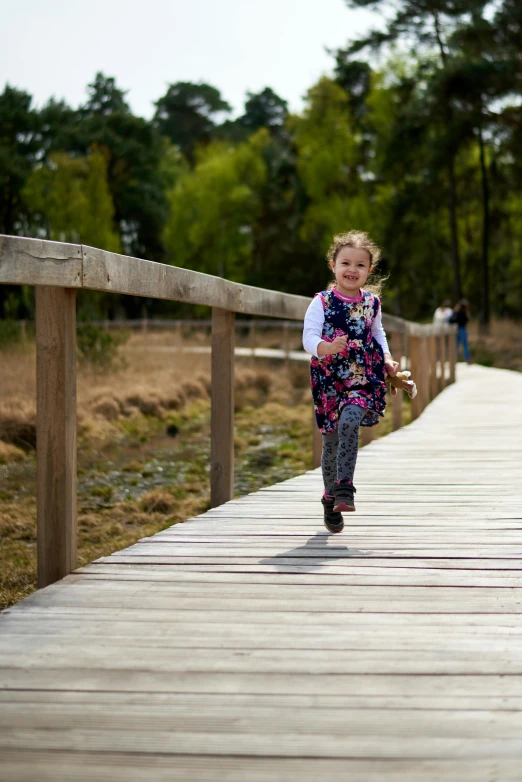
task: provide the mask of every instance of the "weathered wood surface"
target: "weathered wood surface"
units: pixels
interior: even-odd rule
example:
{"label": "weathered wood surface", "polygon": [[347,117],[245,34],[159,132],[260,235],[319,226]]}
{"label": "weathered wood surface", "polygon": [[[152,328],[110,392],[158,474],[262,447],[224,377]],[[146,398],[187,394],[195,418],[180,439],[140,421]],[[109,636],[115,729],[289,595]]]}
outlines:
{"label": "weathered wood surface", "polygon": [[[369,445],[359,454],[357,512],[348,516],[344,534],[328,537],[321,523],[320,478],[318,470],[231,502],[79,570],[6,611],[0,616],[0,778],[12,780],[214,780],[336,780],[414,782],[430,780],[518,782],[522,758],[522,520],[522,374],[459,365],[458,382],[444,390],[413,424]],[[490,388],[502,388],[502,404],[490,398]]]}
{"label": "weathered wood surface", "polygon": [[82,287],[82,249],[80,245],[64,243],[35,239],[0,235],[0,283],[57,286],[73,288]]}
{"label": "weathered wood surface", "polygon": [[77,505],[76,392],[76,290],[59,287],[38,286],[36,292],[36,354],[37,376],[37,514],[38,587],[44,587],[64,577],[77,566],[77,528],[76,509]]}
{"label": "weathered wood surface", "polygon": [[217,308],[212,309],[211,405],[211,507],[219,506],[233,498],[234,478],[234,367],[235,313]]}
{"label": "weathered wood surface", "polygon": [[116,254],[82,245],[83,257],[83,287],[132,295],[174,300],[220,308],[248,314],[302,320],[310,300],[305,297],[249,286],[213,276],[178,267]]}

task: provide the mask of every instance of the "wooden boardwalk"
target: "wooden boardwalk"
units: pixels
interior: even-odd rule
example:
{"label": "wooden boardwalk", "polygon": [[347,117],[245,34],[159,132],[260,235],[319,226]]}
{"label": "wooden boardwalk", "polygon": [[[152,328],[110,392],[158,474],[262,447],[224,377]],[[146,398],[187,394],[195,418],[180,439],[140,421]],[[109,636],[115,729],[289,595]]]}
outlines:
{"label": "wooden boardwalk", "polygon": [[0,779],[12,781],[131,780],[219,780],[223,782],[266,782],[274,780],[330,780],[416,782],[434,780],[515,782],[522,778],[522,626],[520,621],[522,576],[522,374],[459,365],[459,381],[439,395],[414,424],[362,449],[357,470],[357,513],[350,515],[343,535],[328,536],[321,523],[320,474],[315,471],[232,502],[84,568],[4,612],[0,619]]}

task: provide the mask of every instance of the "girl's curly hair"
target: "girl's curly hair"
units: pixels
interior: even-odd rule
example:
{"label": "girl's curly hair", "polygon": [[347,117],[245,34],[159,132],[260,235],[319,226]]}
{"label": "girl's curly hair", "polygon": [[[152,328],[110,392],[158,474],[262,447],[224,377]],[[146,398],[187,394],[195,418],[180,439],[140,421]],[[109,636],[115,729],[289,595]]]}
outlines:
{"label": "girl's curly hair", "polygon": [[[380,296],[382,292],[383,284],[386,278],[379,278],[375,273],[380,259],[381,251],[379,247],[374,243],[366,232],[353,230],[346,233],[334,235],[332,243],[328,249],[326,257],[329,267],[331,262],[335,265],[336,259],[341,249],[345,247],[350,247],[367,251],[370,257],[370,264],[372,270],[364,289],[375,295]],[[337,283],[334,279],[328,286],[329,290]]]}

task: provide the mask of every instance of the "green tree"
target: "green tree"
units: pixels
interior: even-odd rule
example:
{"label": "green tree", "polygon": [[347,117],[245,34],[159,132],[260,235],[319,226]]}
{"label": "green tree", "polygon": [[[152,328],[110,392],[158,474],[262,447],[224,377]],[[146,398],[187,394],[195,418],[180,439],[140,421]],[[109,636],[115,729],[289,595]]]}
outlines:
{"label": "green tree", "polygon": [[518,48],[514,51],[499,45],[496,26],[482,16],[481,9],[475,9],[467,22],[456,30],[451,37],[450,44],[453,54],[451,64],[447,70],[448,92],[458,106],[463,130],[462,135],[469,144],[478,146],[479,156],[482,223],[481,234],[481,257],[482,283],[480,317],[481,330],[486,333],[489,329],[491,281],[490,268],[490,246],[491,224],[490,216],[491,190],[490,168],[493,161],[495,145],[487,142],[494,135],[500,135],[501,128],[498,107],[513,101],[516,82],[513,77],[520,68],[520,56]]}
{"label": "green tree", "polygon": [[181,175],[169,195],[171,211],[164,234],[169,263],[240,281],[244,280],[249,266],[252,252],[252,231],[260,206],[259,192],[266,178],[266,166],[263,159],[263,149],[268,140],[267,131],[260,131],[247,141],[237,146],[222,142],[214,142],[199,150],[195,167]]}
{"label": "green tree", "polygon": [[125,92],[118,88],[113,77],[107,77],[103,73],[98,72],[93,83],[88,88],[88,99],[80,111],[84,117],[88,117],[101,115],[108,116],[114,113],[129,113],[130,109],[125,99]]}
{"label": "green tree", "polygon": [[118,233],[113,229],[114,208],[107,181],[107,165],[104,155],[96,148],[86,157],[71,157],[65,153],[52,153],[49,163],[36,168],[28,178],[23,193],[24,199],[30,210],[41,216],[42,223],[45,227],[48,238],[59,241],[83,243],[117,252],[121,249]]}
{"label": "green tree", "polygon": [[302,116],[292,116],[289,122],[298,154],[297,169],[304,185],[309,201],[301,228],[302,238],[311,243],[322,254],[330,242],[333,234],[344,231],[351,227],[368,225],[370,216],[369,202],[357,170],[360,154],[358,140],[353,131],[354,124],[350,113],[348,99],[343,89],[332,80],[324,77],[307,94],[306,105]]}
{"label": "green tree", "polygon": [[154,125],[161,134],[169,138],[192,163],[195,158],[195,149],[198,144],[207,143],[212,139],[215,126],[215,117],[221,113],[231,111],[230,106],[221,96],[219,90],[212,86],[204,83],[198,84],[187,82],[178,82],[170,85],[165,95],[156,102],[156,110],[153,121]]}
{"label": "green tree", "polygon": [[41,160],[45,161],[52,152],[61,151],[76,151],[78,129],[81,117],[78,111],[70,107],[63,101],[57,101],[52,97],[42,108],[39,113],[40,126],[39,131],[41,138]]}
{"label": "green tree", "polygon": [[348,50],[340,49],[334,52],[336,63],[334,70],[337,82],[345,91],[348,96],[351,114],[356,122],[360,123],[366,113],[366,100],[371,88],[372,70],[369,64],[364,61],[355,60],[350,54]]}
{"label": "green tree", "polygon": [[[443,70],[447,68],[450,58],[448,39],[458,24],[462,23],[470,12],[482,8],[485,4],[484,0],[399,0],[393,9],[394,14],[388,18],[385,30],[373,30],[366,36],[353,42],[347,50],[348,55],[355,55],[366,48],[377,49],[401,41],[409,45],[414,53],[420,46],[424,50],[426,60],[438,53],[439,59],[439,68]],[[458,152],[459,137],[455,130],[455,118],[451,102],[446,102],[436,109],[442,113],[444,128],[444,160],[448,184],[448,205],[451,240],[451,255],[454,279],[454,298],[461,298],[462,294],[459,243],[457,228],[457,184],[455,176],[455,159]],[[363,7],[384,8],[385,0],[346,0],[349,7],[358,8]]]}
{"label": "green tree", "polygon": [[267,87],[259,93],[247,93],[247,97],[244,114],[241,120],[244,127],[251,132],[255,131],[262,128],[266,128],[275,133],[283,131],[288,111],[288,105],[286,101],[278,96],[271,88]]}
{"label": "green tree", "polygon": [[28,93],[13,88],[7,85],[0,97],[0,233],[17,234],[25,226],[26,217],[21,192],[34,164],[37,159],[40,148],[38,113],[31,108],[32,98]]}
{"label": "green tree", "polygon": [[163,260],[163,248],[161,234],[168,212],[162,167],[165,144],[152,123],[131,113],[124,99],[124,93],[115,84],[114,80],[98,73],[95,80],[89,87],[88,100],[79,111],[80,120],[70,152],[86,155],[93,145],[102,150],[107,160],[108,182],[114,205],[115,217],[124,251],[129,254],[157,261]]}
{"label": "green tree", "polygon": [[[32,107],[32,99],[30,94],[7,85],[0,97],[0,233],[14,235],[28,232],[28,218],[22,196],[24,186],[39,155],[40,147],[40,124],[38,114]],[[0,285],[0,313],[10,318],[15,311],[18,317],[29,317],[32,313],[32,295],[21,287]]]}
{"label": "green tree", "polygon": [[288,115],[288,106],[286,101],[279,96],[270,88],[266,87],[259,93],[247,93],[243,114],[234,120],[227,120],[215,130],[214,136],[236,142],[246,139],[252,133],[262,128],[267,128],[273,137],[284,137],[286,119]]}

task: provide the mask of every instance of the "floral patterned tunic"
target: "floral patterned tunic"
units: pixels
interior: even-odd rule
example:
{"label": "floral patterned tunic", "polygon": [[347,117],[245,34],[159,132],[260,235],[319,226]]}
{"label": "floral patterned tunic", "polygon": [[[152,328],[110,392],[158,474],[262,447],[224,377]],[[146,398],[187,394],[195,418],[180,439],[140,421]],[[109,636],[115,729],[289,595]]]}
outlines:
{"label": "floral patterned tunic", "polygon": [[324,312],[323,341],[332,342],[337,336],[348,335],[347,348],[341,353],[312,358],[310,366],[311,385],[317,424],[322,433],[330,433],[336,431],[341,410],[348,404],[355,404],[368,410],[362,421],[361,426],[372,426],[378,423],[379,417],[383,415],[386,404],[386,392],[384,358],[382,349],[373,336],[371,330],[372,324],[379,311],[380,303],[378,297],[364,290],[360,299],[348,301],[340,297],[334,288],[317,294],[322,300]]}

